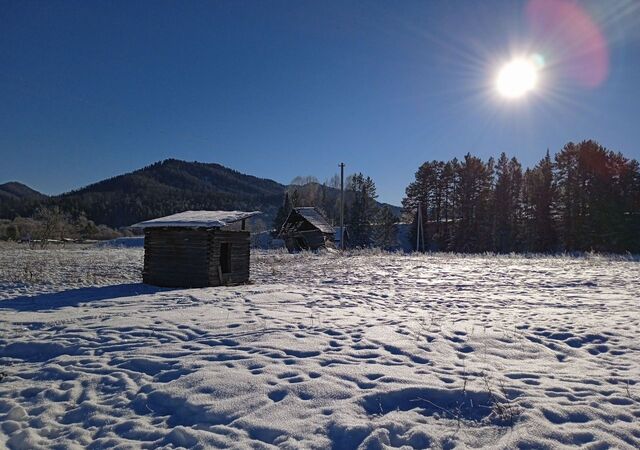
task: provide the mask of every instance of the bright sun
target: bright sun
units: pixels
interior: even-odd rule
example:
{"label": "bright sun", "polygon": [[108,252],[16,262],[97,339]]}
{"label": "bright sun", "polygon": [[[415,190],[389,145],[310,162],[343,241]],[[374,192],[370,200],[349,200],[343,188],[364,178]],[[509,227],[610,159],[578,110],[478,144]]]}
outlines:
{"label": "bright sun", "polygon": [[507,98],[512,99],[523,96],[536,87],[538,76],[538,69],[532,60],[524,58],[519,58],[511,61],[504,65],[499,72],[496,81],[496,88],[501,95]]}

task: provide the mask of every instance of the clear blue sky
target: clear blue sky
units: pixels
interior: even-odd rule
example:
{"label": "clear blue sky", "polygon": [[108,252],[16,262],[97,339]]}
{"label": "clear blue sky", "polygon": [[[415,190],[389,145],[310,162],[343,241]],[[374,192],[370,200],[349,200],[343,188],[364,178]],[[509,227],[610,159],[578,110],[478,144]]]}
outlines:
{"label": "clear blue sky", "polygon": [[[530,2],[490,1],[349,2],[345,1],[17,1],[0,1],[0,181],[17,180],[53,195],[169,157],[222,164],[240,171],[286,183],[297,175],[314,175],[322,181],[338,171],[337,164],[344,159],[348,172],[361,171],[375,179],[381,199],[398,205],[420,162],[473,153],[485,158],[504,151],[519,158],[526,167],[535,164],[549,147],[553,153],[571,140],[593,139],[632,158],[640,158],[640,15],[636,1],[580,2],[577,7],[590,17],[606,43],[604,77],[591,83],[581,81],[562,58],[571,59],[569,44],[558,44],[530,18]],[[521,53],[540,52],[548,61],[540,76],[540,87],[524,98],[508,101],[498,96],[493,83],[501,62]],[[582,74],[592,69],[583,63]]]}

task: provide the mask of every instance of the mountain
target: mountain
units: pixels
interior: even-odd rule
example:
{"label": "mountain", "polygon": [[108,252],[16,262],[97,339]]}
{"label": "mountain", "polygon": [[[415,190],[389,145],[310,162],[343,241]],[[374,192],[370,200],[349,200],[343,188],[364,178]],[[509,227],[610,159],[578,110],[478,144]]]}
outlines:
{"label": "mountain", "polygon": [[[286,186],[275,181],[247,175],[214,163],[188,162],[169,158],[132,172],[110,178],[58,196],[47,197],[19,183],[7,183],[5,189],[0,191],[0,218],[11,219],[17,215],[28,216],[34,213],[39,205],[56,205],[72,216],[84,215],[96,223],[116,227],[128,226],[137,222],[186,210],[259,210],[263,212],[260,218],[264,225],[270,226],[282,202],[285,191],[299,190],[300,205],[321,206],[331,200],[334,205],[339,196],[339,190],[313,183],[303,186]],[[20,197],[19,193],[26,195],[30,190],[34,195]],[[399,213],[399,207],[392,207],[394,212]],[[350,200],[348,194],[345,203],[349,206]]]}
{"label": "mountain", "polygon": [[22,199],[31,198],[42,199],[47,196],[35,190],[24,184],[14,181],[0,184],[0,199],[5,200],[18,200]]}
{"label": "mountain", "polygon": [[274,216],[283,194],[284,186],[274,181],[247,175],[214,163],[189,162],[172,159],[168,159],[129,173],[111,178],[59,196],[55,201],[62,209],[72,214],[83,213],[95,222],[115,227],[126,226],[144,220],[187,210],[261,210],[267,217]]}
{"label": "mountain", "polygon": [[28,186],[18,182],[12,181],[0,185],[0,218],[5,218],[12,219],[17,216],[30,216],[40,204],[47,199],[47,196],[33,189]]}

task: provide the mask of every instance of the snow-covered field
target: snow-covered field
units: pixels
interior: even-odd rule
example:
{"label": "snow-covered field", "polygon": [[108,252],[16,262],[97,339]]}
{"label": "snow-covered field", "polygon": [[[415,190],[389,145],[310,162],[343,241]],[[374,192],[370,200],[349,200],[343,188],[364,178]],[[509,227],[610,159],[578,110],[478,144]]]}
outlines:
{"label": "snow-covered field", "polygon": [[366,253],[347,256],[253,252],[251,285],[232,287],[183,290],[158,289],[140,284],[141,248],[28,250],[17,248],[0,249],[0,448],[329,448],[340,449],[492,447],[530,449],[581,446],[592,449],[640,447],[640,262],[595,256],[545,258],[433,255],[419,256]]}

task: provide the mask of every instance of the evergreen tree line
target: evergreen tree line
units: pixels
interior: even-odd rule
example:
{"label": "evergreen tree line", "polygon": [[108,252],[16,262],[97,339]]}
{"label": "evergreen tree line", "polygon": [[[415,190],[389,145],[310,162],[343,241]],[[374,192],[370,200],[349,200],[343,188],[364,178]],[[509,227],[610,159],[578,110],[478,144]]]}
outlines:
{"label": "evergreen tree line", "polygon": [[492,157],[487,162],[468,153],[462,160],[424,162],[415,174],[415,180],[407,187],[403,205],[405,214],[413,219],[412,233],[414,243],[417,226],[417,207],[421,207],[425,245],[424,250],[435,250],[465,252],[543,252],[548,253],[568,251],[640,252],[640,168],[638,162],[606,149],[592,140],[576,143],[569,142],[552,159],[548,152],[535,167],[524,170],[518,160],[502,153],[496,162]]}
{"label": "evergreen tree line", "polygon": [[[372,178],[361,173],[347,176],[345,187],[345,206],[344,217],[347,236],[345,243],[351,248],[379,247],[389,249],[397,247],[397,232],[396,225],[398,218],[388,205],[382,205],[377,202],[377,195],[375,183]],[[285,193],[283,204],[278,211],[273,224],[274,234],[278,233],[292,208],[302,206],[312,206],[319,210],[333,226],[339,226],[340,211],[339,176],[335,177],[321,185],[314,177],[296,177]]]}

